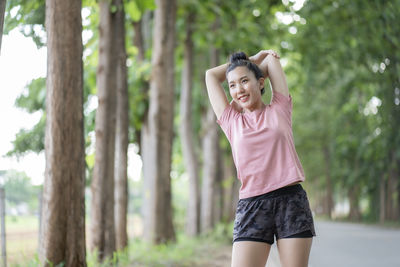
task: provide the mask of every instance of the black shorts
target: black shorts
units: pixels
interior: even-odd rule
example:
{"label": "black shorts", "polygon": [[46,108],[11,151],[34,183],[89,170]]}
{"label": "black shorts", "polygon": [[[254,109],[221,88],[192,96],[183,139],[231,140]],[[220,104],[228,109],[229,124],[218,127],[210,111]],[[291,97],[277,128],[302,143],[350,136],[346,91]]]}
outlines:
{"label": "black shorts", "polygon": [[313,219],[308,200],[307,195],[305,191],[300,184],[290,186],[281,188],[265,194],[239,200],[237,207],[233,233],[233,242],[240,241],[254,241],[265,242],[270,244],[274,244],[274,235],[277,239],[295,237],[311,237],[316,235],[315,232]]}

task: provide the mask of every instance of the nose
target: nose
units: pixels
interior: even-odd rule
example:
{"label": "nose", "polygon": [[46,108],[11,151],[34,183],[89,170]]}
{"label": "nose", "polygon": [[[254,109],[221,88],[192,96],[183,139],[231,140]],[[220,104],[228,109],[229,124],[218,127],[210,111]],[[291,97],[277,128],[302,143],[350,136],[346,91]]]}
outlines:
{"label": "nose", "polygon": [[240,92],[244,92],[245,91],[242,85],[240,83],[238,86],[238,91]]}

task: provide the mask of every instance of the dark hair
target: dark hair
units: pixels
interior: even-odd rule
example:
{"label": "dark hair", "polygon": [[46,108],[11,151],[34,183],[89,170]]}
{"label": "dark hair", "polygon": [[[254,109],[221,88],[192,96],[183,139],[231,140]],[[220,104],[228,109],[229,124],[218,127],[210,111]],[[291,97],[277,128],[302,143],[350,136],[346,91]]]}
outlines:
{"label": "dark hair", "polygon": [[[231,71],[240,66],[244,66],[254,73],[256,79],[259,80],[259,79],[264,77],[262,72],[258,66],[254,63],[250,61],[247,55],[243,52],[236,52],[230,55],[229,63],[228,67],[226,71],[226,75]],[[265,88],[261,88],[261,94],[265,94]]]}

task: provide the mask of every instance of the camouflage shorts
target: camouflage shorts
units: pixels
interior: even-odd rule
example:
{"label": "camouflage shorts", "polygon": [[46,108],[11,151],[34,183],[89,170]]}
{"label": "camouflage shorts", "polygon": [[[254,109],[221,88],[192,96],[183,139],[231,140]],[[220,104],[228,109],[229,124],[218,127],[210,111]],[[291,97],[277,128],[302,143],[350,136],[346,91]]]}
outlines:
{"label": "camouflage shorts", "polygon": [[265,242],[270,244],[274,244],[274,236],[278,239],[309,231],[311,236],[316,236],[315,232],[312,214],[309,205],[307,194],[300,184],[297,184],[292,186],[284,187],[262,195],[239,200],[237,207],[233,233],[233,242],[238,241],[254,241]]}

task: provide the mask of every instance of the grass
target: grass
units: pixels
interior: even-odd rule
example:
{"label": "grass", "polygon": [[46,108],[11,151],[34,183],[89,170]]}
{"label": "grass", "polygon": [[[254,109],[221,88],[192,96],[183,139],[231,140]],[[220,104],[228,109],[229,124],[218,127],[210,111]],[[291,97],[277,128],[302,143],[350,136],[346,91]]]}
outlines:
{"label": "grass", "polygon": [[[144,266],[148,267],[169,266],[183,267],[190,266],[208,266],[213,257],[224,247],[230,249],[233,224],[220,224],[216,226],[215,230],[208,234],[193,238],[188,237],[182,233],[178,233],[176,242],[166,244],[152,245],[140,239],[137,231],[141,229],[141,220],[136,216],[129,216],[129,225],[135,225],[134,229],[129,229],[130,242],[128,248],[123,251],[119,251],[114,254],[113,258],[100,263],[97,260],[97,253],[87,250],[87,261],[88,267],[103,267],[116,266],[120,267],[129,266],[139,267]],[[17,217],[6,217],[7,247],[7,260],[8,266],[22,267],[39,266],[40,264],[37,253],[38,239],[38,217],[34,216],[21,216]]]}
{"label": "grass", "polygon": [[26,232],[33,231],[37,231],[39,226],[39,220],[38,216],[30,215],[26,215],[28,216],[6,216],[5,222],[6,224],[6,231],[7,233]]}
{"label": "grass", "polygon": [[217,255],[219,250],[223,247],[231,247],[231,229],[234,225],[230,224],[218,224],[214,231],[207,235],[203,235],[195,238],[188,237],[182,233],[178,234],[176,242],[157,245],[152,245],[138,238],[130,240],[129,246],[126,250],[115,253],[113,258],[101,263],[97,262],[97,253],[90,253],[87,258],[88,267],[100,267],[117,266],[122,267],[126,266],[145,267],[155,267],[168,266],[183,267],[208,266]]}
{"label": "grass", "polygon": [[6,226],[6,245],[7,261],[9,265],[18,264],[22,262],[26,262],[33,258],[37,251],[38,244],[38,240],[39,218],[36,216],[6,216],[5,220]]}
{"label": "grass", "polygon": [[[128,230],[130,238],[130,242],[128,248],[123,251],[116,252],[112,258],[107,260],[102,263],[98,262],[96,252],[91,252],[87,249],[87,261],[88,267],[104,267],[115,266],[122,267],[126,266],[139,267],[148,267],[169,266],[184,267],[209,266],[210,262],[214,261],[221,249],[229,250],[231,247],[232,229],[234,224],[219,224],[211,233],[194,238],[190,238],[179,232],[177,235],[177,241],[172,243],[156,245],[152,245],[142,240],[139,233],[143,226],[139,217],[135,215],[128,218],[130,227]],[[37,254],[38,222],[38,218],[34,216],[25,216],[21,217],[6,217],[7,247],[7,257],[9,266],[21,267],[40,266]],[[382,226],[387,227],[400,228],[400,223],[396,222],[387,222]],[[316,220],[328,220],[327,217],[317,216]],[[336,221],[347,221],[342,218]],[[363,222],[369,224],[373,224],[370,222]],[[87,221],[87,226],[89,226],[89,221]]]}

